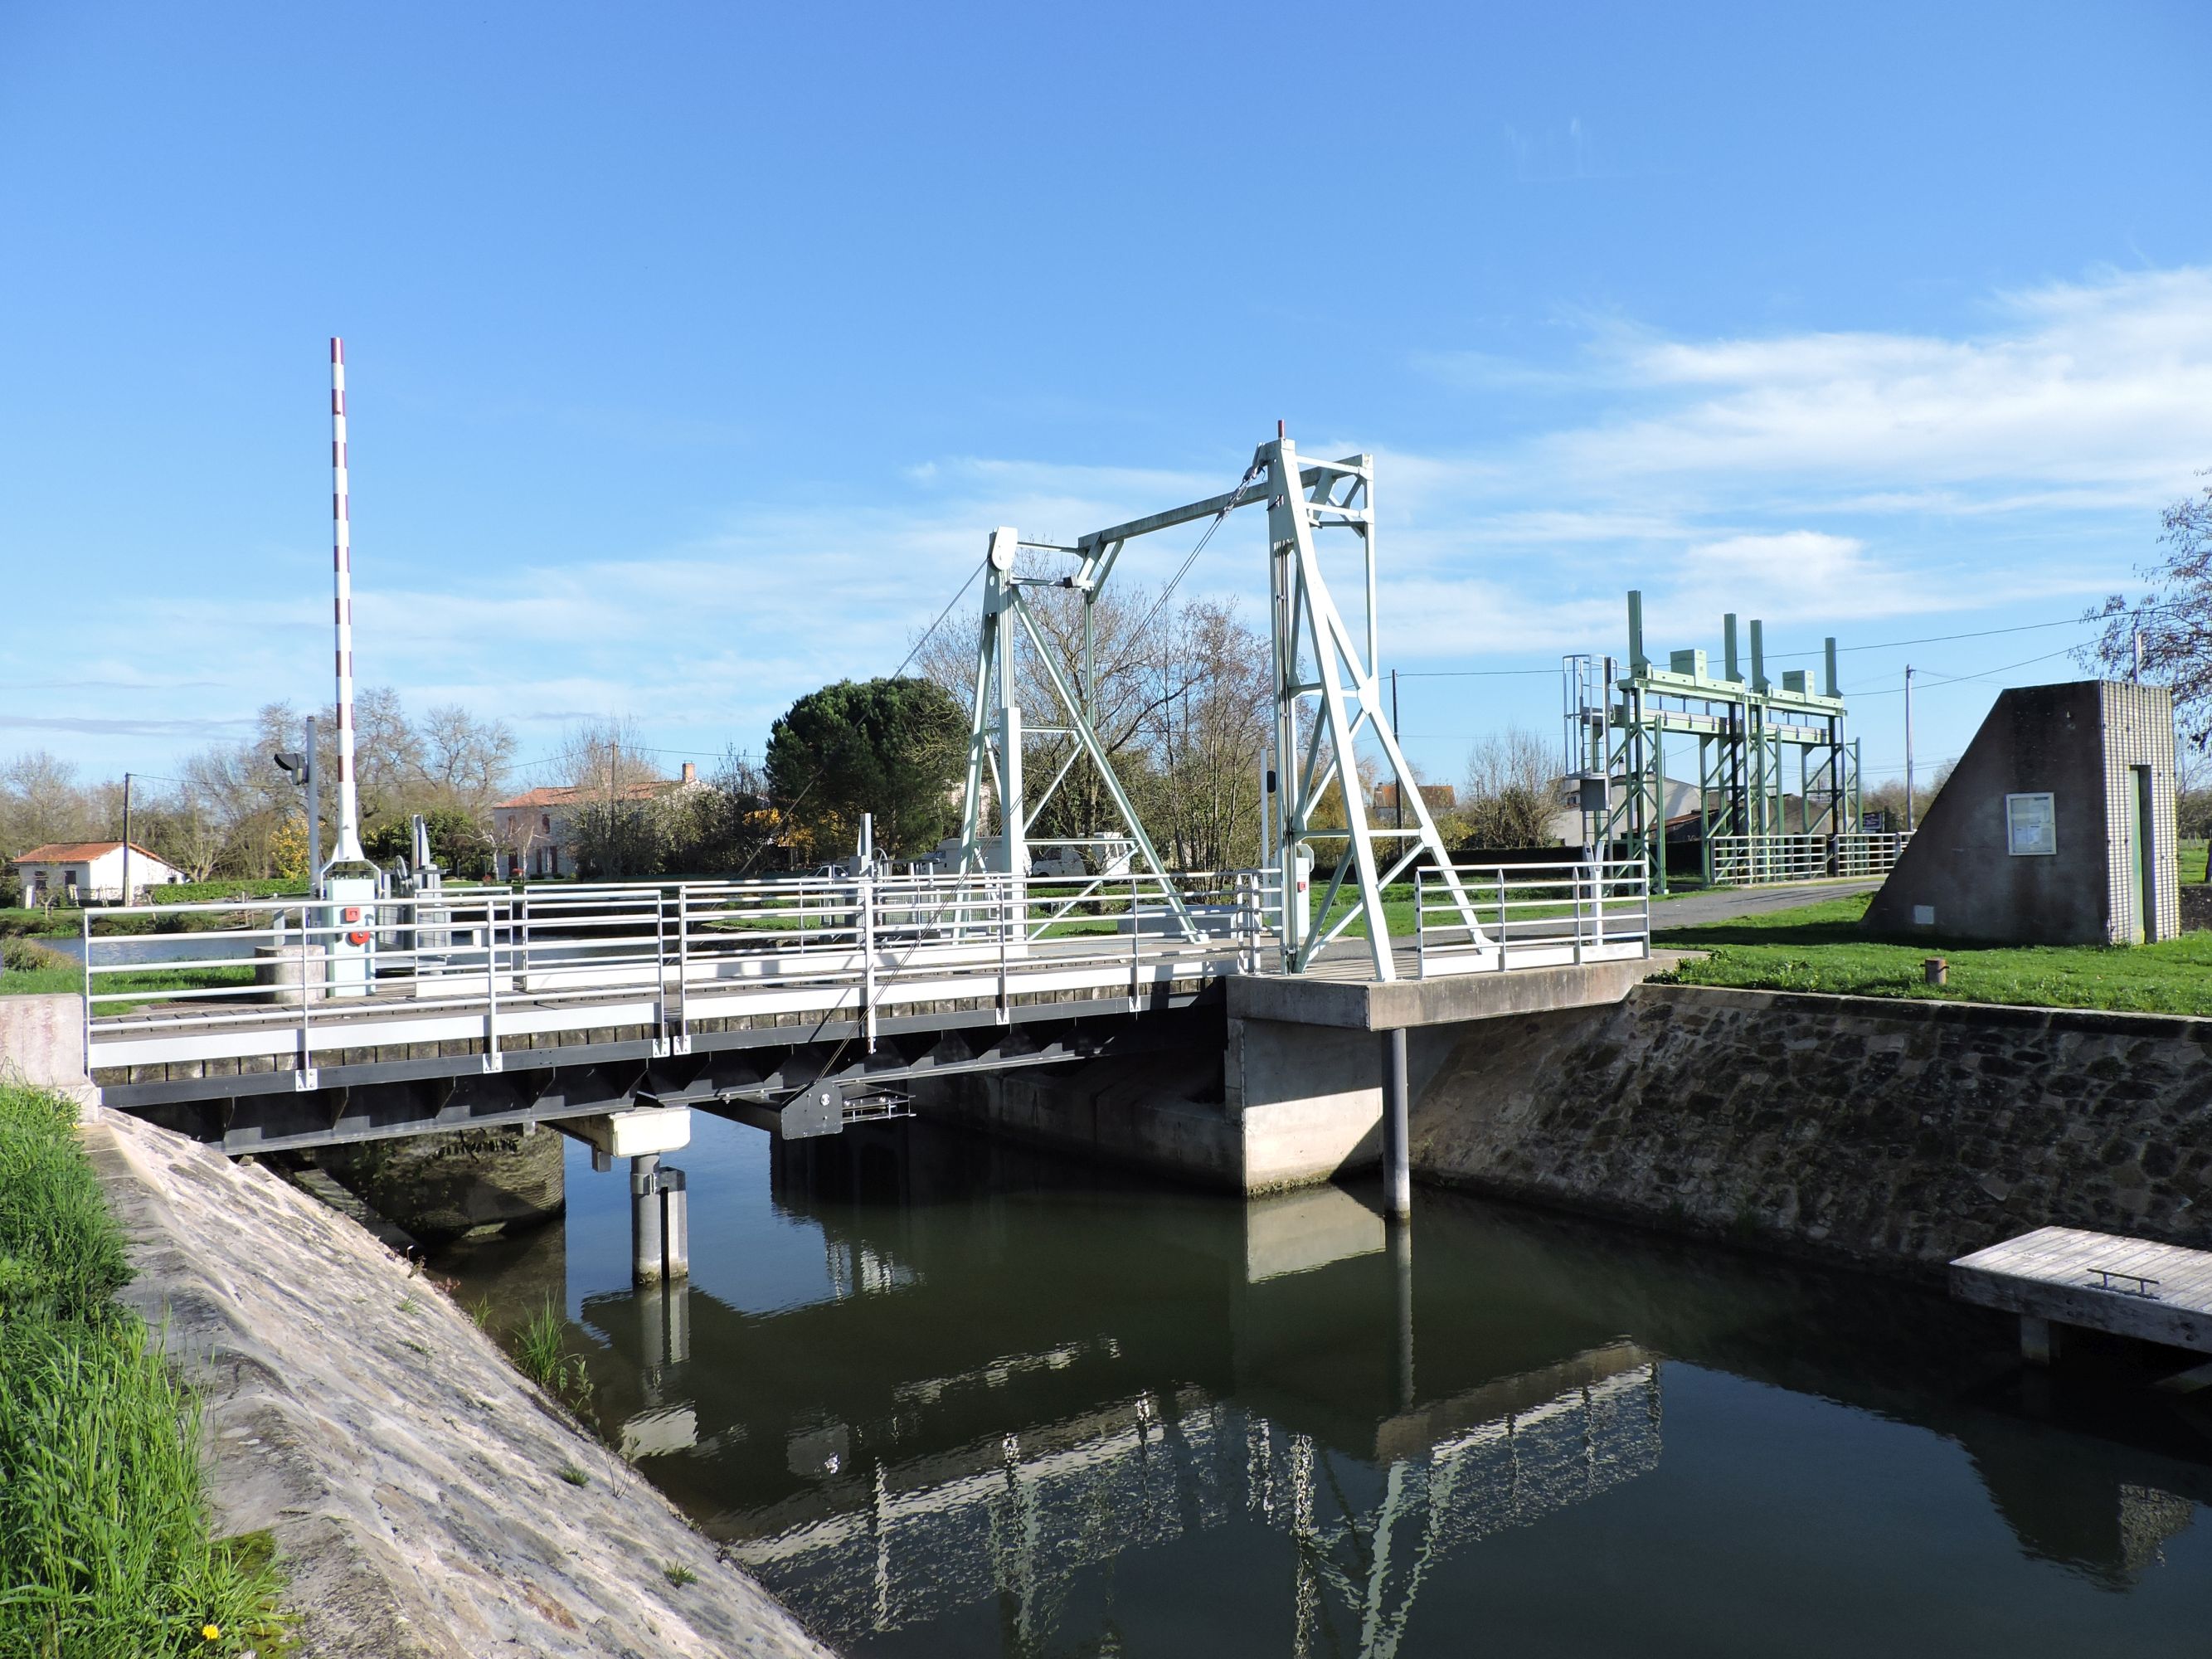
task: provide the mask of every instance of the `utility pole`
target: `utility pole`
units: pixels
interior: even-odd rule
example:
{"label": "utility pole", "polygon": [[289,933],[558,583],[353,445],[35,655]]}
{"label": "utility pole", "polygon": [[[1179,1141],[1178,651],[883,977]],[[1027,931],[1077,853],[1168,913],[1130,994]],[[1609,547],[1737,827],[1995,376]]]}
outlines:
{"label": "utility pole", "polygon": [[127,907],[131,902],[133,890],[131,878],[132,775],[127,771],[124,774],[122,872],[122,903]]}
{"label": "utility pole", "polygon": [[1909,664],[1905,669],[1905,830],[1910,833],[1915,827],[1915,783],[1913,738],[1912,696],[1914,670]]}
{"label": "utility pole", "polygon": [[2144,663],[2144,653],[2142,636],[2140,626],[2131,626],[2132,679],[2135,684],[2141,684]]}

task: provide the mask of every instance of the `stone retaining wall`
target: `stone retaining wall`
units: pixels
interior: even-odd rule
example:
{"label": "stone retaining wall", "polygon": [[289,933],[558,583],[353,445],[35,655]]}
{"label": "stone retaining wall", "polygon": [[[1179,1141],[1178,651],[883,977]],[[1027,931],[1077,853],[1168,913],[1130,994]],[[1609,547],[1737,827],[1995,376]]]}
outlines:
{"label": "stone retaining wall", "polygon": [[1494,1020],[1460,1028],[1458,1044],[1414,1103],[1412,1146],[1416,1176],[1434,1182],[1911,1273],[1931,1274],[1953,1257],[2042,1224],[2065,1224],[2212,1249],[2212,1020],[1668,986],[1640,986],[1616,1007]]}

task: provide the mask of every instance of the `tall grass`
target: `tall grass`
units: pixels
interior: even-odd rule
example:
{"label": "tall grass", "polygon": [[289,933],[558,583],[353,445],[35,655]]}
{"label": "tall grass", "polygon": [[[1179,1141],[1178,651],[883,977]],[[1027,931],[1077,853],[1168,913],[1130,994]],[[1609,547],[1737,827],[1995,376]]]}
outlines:
{"label": "tall grass", "polygon": [[580,1413],[587,1407],[593,1388],[584,1359],[567,1353],[568,1327],[561,1312],[549,1295],[541,1308],[513,1334],[513,1351],[517,1368],[550,1395]]}
{"label": "tall grass", "polygon": [[279,1583],[265,1538],[214,1539],[203,1481],[198,1401],[169,1369],[141,1321],[112,1298],[130,1273],[121,1240],[72,1131],[69,1105],[41,1091],[0,1085],[0,1659],[140,1659],[140,1656],[276,1654],[284,1638],[274,1611]]}

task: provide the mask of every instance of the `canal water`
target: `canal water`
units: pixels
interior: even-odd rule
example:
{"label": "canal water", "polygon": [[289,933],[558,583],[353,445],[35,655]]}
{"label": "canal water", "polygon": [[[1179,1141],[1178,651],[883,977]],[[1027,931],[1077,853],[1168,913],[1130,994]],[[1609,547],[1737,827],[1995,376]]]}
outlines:
{"label": "canal water", "polygon": [[1386,1230],[1365,1194],[1331,1188],[1251,1204],[1097,1171],[908,1121],[792,1144],[696,1114],[689,1172],[693,1279],[679,1291],[635,1292],[628,1282],[628,1182],[571,1146],[565,1224],[452,1255],[439,1265],[504,1328],[551,1300],[590,1365],[595,1425],[710,1535],[841,1652],[888,1656],[1812,1655],[2076,1656],[2212,1650],[2212,1414],[2146,1394],[2127,1354],[2094,1354],[2052,1380],[2021,1375],[2002,1321],[1911,1290],[1421,1190],[1410,1233]]}

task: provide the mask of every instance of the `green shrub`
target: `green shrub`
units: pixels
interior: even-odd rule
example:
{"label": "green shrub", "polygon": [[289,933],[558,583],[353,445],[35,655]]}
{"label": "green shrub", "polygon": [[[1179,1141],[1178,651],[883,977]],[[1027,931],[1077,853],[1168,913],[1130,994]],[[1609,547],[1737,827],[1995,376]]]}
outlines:
{"label": "green shrub", "polygon": [[9,972],[26,973],[51,972],[74,969],[75,964],[68,956],[22,937],[0,938],[0,967]]}
{"label": "green shrub", "polygon": [[217,878],[202,882],[173,884],[148,890],[148,896],[155,905],[216,902],[233,899],[305,896],[305,882],[300,879]]}

